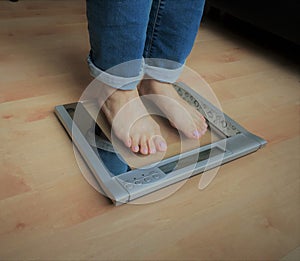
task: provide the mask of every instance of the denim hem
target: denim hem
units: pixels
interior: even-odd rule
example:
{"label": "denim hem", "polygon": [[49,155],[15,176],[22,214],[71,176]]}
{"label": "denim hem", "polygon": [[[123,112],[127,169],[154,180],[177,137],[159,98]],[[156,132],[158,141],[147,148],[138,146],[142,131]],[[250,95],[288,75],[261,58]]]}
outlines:
{"label": "denim hem", "polygon": [[130,77],[126,78],[127,77],[122,77],[110,74],[96,67],[92,61],[90,56],[87,57],[87,62],[90,70],[90,74],[98,80],[109,86],[117,89],[128,90],[132,90],[136,88],[138,83],[142,80],[143,76],[143,72],[142,69],[140,73],[138,76],[134,77]]}
{"label": "denim hem", "polygon": [[176,69],[168,69],[160,67],[152,66],[145,64],[144,67],[144,74],[145,74],[144,78],[152,78],[159,81],[163,82],[172,83],[176,82],[180,75],[184,67],[184,65]]}

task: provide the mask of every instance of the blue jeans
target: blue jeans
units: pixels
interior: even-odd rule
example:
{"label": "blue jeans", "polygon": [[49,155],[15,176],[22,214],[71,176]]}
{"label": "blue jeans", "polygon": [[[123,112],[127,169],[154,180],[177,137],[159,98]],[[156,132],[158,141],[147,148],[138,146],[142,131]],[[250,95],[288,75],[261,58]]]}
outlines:
{"label": "blue jeans", "polygon": [[178,78],[185,61],[191,50],[199,27],[203,11],[205,0],[87,0],[87,15],[91,49],[88,58],[88,63],[92,75],[112,87],[128,90],[136,88],[137,83],[145,76],[150,77],[163,82],[175,82]]}

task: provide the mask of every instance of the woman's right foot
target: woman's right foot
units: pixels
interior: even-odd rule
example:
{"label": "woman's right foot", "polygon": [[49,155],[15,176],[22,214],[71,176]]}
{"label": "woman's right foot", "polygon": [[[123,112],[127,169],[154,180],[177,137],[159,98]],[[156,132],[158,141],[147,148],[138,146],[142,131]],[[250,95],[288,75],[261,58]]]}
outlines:
{"label": "woman's right foot", "polygon": [[110,87],[104,86],[102,91],[107,95],[103,95],[103,97],[110,96],[103,102],[99,96],[98,100],[100,105],[103,104],[101,108],[112,128],[114,134],[128,147],[135,153],[139,152],[144,155],[156,153],[158,151],[166,151],[167,147],[166,142],[161,134],[159,125],[156,123],[148,113],[140,98],[137,90],[116,90]]}

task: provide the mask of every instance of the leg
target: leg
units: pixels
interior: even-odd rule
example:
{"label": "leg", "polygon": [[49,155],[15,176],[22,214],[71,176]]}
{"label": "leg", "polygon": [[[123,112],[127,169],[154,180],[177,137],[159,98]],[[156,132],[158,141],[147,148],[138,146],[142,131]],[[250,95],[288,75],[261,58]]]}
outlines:
{"label": "leg", "polygon": [[[155,102],[166,115],[174,126],[183,132],[187,137],[194,138],[198,138],[205,133],[207,127],[204,117],[196,110],[181,99],[173,88],[169,83],[175,82],[179,76],[183,65],[192,48],[195,38],[197,34],[204,7],[204,0],[188,0],[182,1],[160,0],[153,0],[150,16],[144,53],[146,63],[145,68],[145,72],[150,80],[144,80],[139,88],[140,94],[157,94],[171,97],[170,102],[166,103],[165,99],[161,100],[157,98]],[[187,111],[191,117],[184,117]]]}
{"label": "leg", "polygon": [[[140,99],[136,87],[137,84],[142,77],[143,52],[149,15],[151,4],[151,0],[125,0],[121,1],[101,0],[87,0],[87,12],[91,49],[88,61],[92,75],[100,80],[101,90],[105,96],[110,95],[108,99],[104,101],[99,96],[99,104],[103,104],[102,109],[112,127],[114,134],[123,141],[126,146],[131,147],[132,151],[137,152],[139,151],[144,154],[153,153],[157,150],[162,151],[166,149],[166,144],[160,133],[159,127],[149,115],[141,117],[146,114],[146,109]],[[114,123],[114,118],[119,112],[124,117],[118,117],[118,121]],[[120,110],[127,104],[125,111]]]}
{"label": "leg", "polygon": [[[153,0],[148,26],[147,31],[147,36],[144,51],[144,57],[149,60],[149,65],[170,69],[176,69],[183,65],[193,46],[199,27],[204,7],[204,0],[187,0],[183,1],[177,0]],[[156,58],[153,60],[150,58]]]}

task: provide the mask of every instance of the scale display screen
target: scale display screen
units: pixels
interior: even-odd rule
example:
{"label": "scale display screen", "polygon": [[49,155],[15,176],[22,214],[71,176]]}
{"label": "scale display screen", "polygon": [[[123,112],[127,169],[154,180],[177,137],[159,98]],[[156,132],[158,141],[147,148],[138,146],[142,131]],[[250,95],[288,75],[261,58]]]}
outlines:
{"label": "scale display screen", "polygon": [[188,166],[193,165],[196,163],[209,159],[209,158],[214,156],[219,155],[224,152],[220,149],[221,148],[215,147],[214,148],[203,151],[195,155],[193,155],[179,159],[173,161],[167,164],[161,166],[158,168],[166,174],[168,174],[172,172],[173,170],[178,169],[184,168]]}

